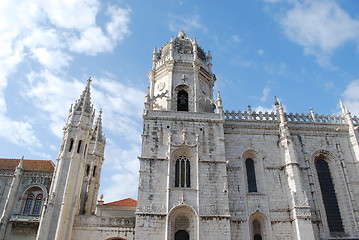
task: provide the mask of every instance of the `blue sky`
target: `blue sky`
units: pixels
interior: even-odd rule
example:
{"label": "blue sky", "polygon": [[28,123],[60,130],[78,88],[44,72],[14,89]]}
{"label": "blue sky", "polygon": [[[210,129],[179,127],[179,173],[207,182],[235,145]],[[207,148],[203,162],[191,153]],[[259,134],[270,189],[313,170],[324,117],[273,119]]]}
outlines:
{"label": "blue sky", "polygon": [[106,202],[128,197],[137,198],[137,177],[139,165],[137,158],[140,154],[143,101],[148,85],[147,74],[151,66],[151,55],[154,47],[160,47],[183,29],[189,37],[196,37],[199,45],[206,51],[210,50],[213,57],[213,70],[217,77],[215,91],[221,90],[224,110],[245,110],[249,104],[256,110],[273,111],[273,97],[278,96],[288,112],[308,113],[310,106],[319,114],[340,114],[339,99],[343,100],[353,115],[359,113],[359,2],[355,0],[303,0],[191,1],[187,0],[151,1],[43,0],[1,0],[0,5],[0,150],[2,158],[20,158],[24,155],[28,159],[52,159],[55,163],[62,138],[62,132],[70,106],[80,95],[86,84],[87,77],[92,76],[92,100],[97,110],[102,108],[104,131],[107,137],[106,158],[102,173],[100,193],[104,193]]}

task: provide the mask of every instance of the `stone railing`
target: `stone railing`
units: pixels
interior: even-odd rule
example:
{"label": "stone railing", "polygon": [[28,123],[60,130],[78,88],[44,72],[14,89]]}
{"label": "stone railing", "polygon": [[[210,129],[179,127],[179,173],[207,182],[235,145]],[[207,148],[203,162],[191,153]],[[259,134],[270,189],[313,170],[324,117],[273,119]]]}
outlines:
{"label": "stone railing", "polygon": [[[241,120],[262,121],[279,121],[277,113],[273,112],[264,112],[259,111],[259,112],[254,111],[249,108],[248,110],[244,111],[229,111],[227,110],[223,112],[224,120]],[[306,114],[302,113],[303,114],[294,113],[296,114],[290,113],[286,113],[286,121],[291,122],[299,122],[322,123],[345,124],[346,122],[343,116],[339,115],[331,115],[327,114],[327,115],[322,114],[322,115],[311,113]],[[352,119],[354,125],[359,127],[359,119],[357,116],[353,116]]]}
{"label": "stone railing", "polygon": [[237,111],[239,112],[231,111],[231,112],[227,110],[223,112],[224,118],[224,119],[233,120],[250,120],[269,121],[278,121],[277,114],[273,112],[270,113],[268,112],[262,113],[260,110],[258,113],[254,111],[249,110],[247,111]]}
{"label": "stone railing", "polygon": [[40,220],[40,215],[31,215],[17,214],[13,214],[10,219],[9,221],[12,222],[23,222],[34,223],[38,223]]}

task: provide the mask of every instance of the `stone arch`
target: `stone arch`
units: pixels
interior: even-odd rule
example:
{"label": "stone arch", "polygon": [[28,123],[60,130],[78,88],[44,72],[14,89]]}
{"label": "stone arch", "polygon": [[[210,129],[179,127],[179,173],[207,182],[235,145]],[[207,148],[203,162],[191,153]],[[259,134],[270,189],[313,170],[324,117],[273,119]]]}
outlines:
{"label": "stone arch", "polygon": [[[265,190],[264,168],[263,167],[263,158],[261,154],[257,151],[251,148],[244,151],[241,156],[241,163],[243,167],[243,170],[242,175],[244,176],[244,180],[245,188],[247,192],[259,192],[263,193]],[[248,169],[248,168],[252,164],[248,164],[252,159],[254,165],[252,170]],[[251,191],[253,190],[253,184],[249,181],[254,181],[254,178],[256,187],[255,191]],[[253,175],[249,176],[250,174],[254,174],[255,178],[254,177]]]}
{"label": "stone arch", "polygon": [[[320,203],[318,206],[322,220],[324,231],[328,233],[327,235],[336,235],[344,234],[347,226],[351,224],[349,220],[342,217],[349,216],[348,212],[349,211],[347,204],[343,202],[342,196],[348,197],[347,187],[345,182],[343,182],[344,174],[340,160],[330,151],[326,149],[316,149],[311,155],[311,159],[310,166],[315,176],[314,180],[314,184],[316,195],[316,201]],[[330,204],[327,200],[332,201]],[[328,194],[332,196],[327,196]]]}
{"label": "stone arch", "polygon": [[190,240],[192,240],[197,239],[198,231],[198,216],[195,210],[191,207],[187,205],[183,204],[174,207],[170,210],[167,219],[168,230],[167,235],[168,235],[168,239],[175,239],[175,234],[180,231],[184,231],[188,233],[189,237]]}
{"label": "stone arch", "polygon": [[[189,86],[185,84],[179,84],[181,85],[177,85],[174,89],[172,103],[172,109],[179,111],[190,111],[193,99],[191,98],[192,94],[190,90],[191,90]],[[185,97],[183,100],[185,101],[184,105],[181,106],[185,106],[186,104],[186,109],[182,108],[179,104],[180,98],[179,100],[180,95]],[[180,93],[185,93],[184,95]]]}
{"label": "stone arch", "polygon": [[41,213],[42,208],[47,198],[47,191],[45,187],[41,185],[37,184],[32,184],[28,186],[27,186],[25,190],[21,193],[20,203],[17,210],[19,214],[34,215],[40,215]]}
{"label": "stone arch", "polygon": [[[265,239],[269,238],[271,234],[270,231],[271,227],[270,222],[266,215],[261,211],[258,209],[251,214],[250,215],[248,219],[249,229],[249,238],[250,240],[257,239]],[[261,238],[258,237],[260,236]]]}

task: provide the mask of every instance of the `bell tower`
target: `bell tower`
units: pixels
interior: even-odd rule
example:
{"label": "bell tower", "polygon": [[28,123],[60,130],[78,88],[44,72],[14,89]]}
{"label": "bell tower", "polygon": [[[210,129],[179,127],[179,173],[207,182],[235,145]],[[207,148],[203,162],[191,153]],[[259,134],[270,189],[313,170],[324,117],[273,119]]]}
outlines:
{"label": "bell tower", "polygon": [[197,40],[188,37],[182,30],[176,37],[172,37],[170,41],[158,50],[154,50],[152,58],[152,68],[149,73],[150,86],[145,102],[145,109],[143,117],[144,126],[142,138],[142,151],[140,159],[140,167],[138,205],[136,212],[136,239],[219,239],[230,240],[230,223],[229,204],[227,190],[227,179],[222,110],[221,100],[219,93],[217,101],[213,100],[213,88],[216,78],[212,71],[212,57],[210,52],[205,53],[202,48],[198,46]]}
{"label": "bell tower", "polygon": [[202,48],[198,46],[196,38],[192,39],[188,37],[182,30],[177,37],[172,37],[171,40],[158,50],[155,47],[152,57],[152,68],[149,73],[150,85],[148,100],[148,108],[152,110],[178,111],[201,112],[213,112],[215,106],[212,101],[213,97],[213,87],[216,79],[212,71],[212,57],[209,51],[207,55]]}

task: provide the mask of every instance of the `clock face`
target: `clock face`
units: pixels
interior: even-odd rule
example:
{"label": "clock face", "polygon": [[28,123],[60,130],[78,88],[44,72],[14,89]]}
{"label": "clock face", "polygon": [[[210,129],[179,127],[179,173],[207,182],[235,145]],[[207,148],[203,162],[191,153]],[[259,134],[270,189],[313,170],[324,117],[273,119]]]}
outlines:
{"label": "clock face", "polygon": [[165,85],[165,84],[166,83],[162,82],[158,84],[158,90],[161,91],[164,89]]}

